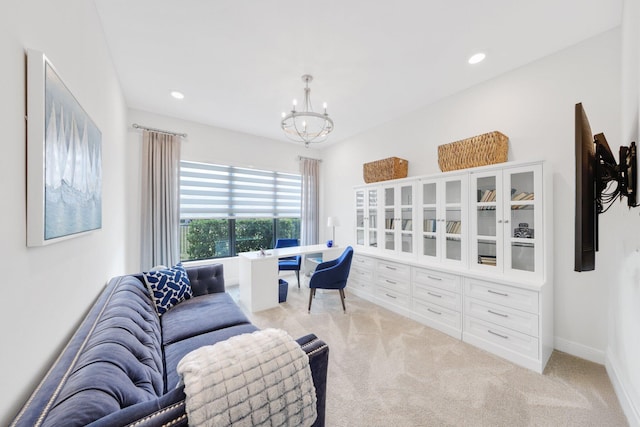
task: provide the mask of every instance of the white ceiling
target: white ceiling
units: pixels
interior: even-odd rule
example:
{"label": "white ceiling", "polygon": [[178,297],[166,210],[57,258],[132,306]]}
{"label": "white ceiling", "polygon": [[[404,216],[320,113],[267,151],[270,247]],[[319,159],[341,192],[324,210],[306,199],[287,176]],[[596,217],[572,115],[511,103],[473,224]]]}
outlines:
{"label": "white ceiling", "polygon": [[[334,0],[95,0],[114,63],[129,107],[210,125],[286,141],[279,127],[281,112],[290,110],[292,98],[303,99],[302,74],[309,73],[315,77],[311,85],[312,104],[317,112],[326,100],[336,128],[327,141],[337,142],[508,71],[620,25],[622,12],[622,0]],[[486,52],[487,60],[475,66],[467,64],[468,57],[479,51]],[[169,96],[172,89],[184,92],[185,99],[178,101]]]}

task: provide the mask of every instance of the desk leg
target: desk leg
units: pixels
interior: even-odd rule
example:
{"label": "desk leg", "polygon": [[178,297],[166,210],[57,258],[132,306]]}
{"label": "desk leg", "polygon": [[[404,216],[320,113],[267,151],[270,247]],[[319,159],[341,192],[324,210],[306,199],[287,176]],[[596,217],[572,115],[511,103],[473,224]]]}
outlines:
{"label": "desk leg", "polygon": [[272,308],[278,306],[278,265],[277,258],[271,257],[250,260],[244,257],[239,257],[239,276],[240,300],[251,312],[255,312]]}

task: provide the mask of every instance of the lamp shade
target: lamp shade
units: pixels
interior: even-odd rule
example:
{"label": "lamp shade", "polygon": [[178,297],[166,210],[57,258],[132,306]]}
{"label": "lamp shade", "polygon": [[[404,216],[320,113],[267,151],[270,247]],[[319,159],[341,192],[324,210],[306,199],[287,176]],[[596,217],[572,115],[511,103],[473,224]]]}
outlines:
{"label": "lamp shade", "polygon": [[329,216],[327,222],[327,226],[330,227],[335,227],[340,225],[339,218],[334,216]]}

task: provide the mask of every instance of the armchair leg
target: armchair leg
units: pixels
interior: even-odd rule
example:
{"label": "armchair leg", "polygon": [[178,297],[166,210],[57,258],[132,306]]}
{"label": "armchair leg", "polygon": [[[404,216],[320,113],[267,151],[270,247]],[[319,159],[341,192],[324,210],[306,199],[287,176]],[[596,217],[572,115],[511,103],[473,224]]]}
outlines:
{"label": "armchair leg", "polygon": [[300,288],[300,270],[296,270],[296,274],[297,278],[298,288]]}
{"label": "armchair leg", "polygon": [[343,307],[343,311],[346,312],[345,301],[344,302],[345,298],[344,289],[339,289],[340,296],[341,298],[341,302]]}
{"label": "armchair leg", "polygon": [[316,288],[311,288],[310,291],[309,297],[308,312],[310,312],[310,310],[312,303],[313,298],[315,295]]}

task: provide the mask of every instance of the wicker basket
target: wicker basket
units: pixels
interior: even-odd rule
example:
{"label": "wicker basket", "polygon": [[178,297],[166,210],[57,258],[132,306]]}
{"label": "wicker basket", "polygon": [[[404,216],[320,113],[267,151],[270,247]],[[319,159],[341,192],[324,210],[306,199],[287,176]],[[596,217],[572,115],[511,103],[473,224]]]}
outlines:
{"label": "wicker basket", "polygon": [[407,177],[408,171],[408,162],[407,160],[395,157],[392,157],[384,159],[363,164],[363,174],[365,183],[370,183],[394,179],[404,178]]}
{"label": "wicker basket", "polygon": [[438,146],[438,161],[440,169],[444,172],[504,162],[507,162],[508,142],[508,137],[497,131],[495,131],[462,140]]}

